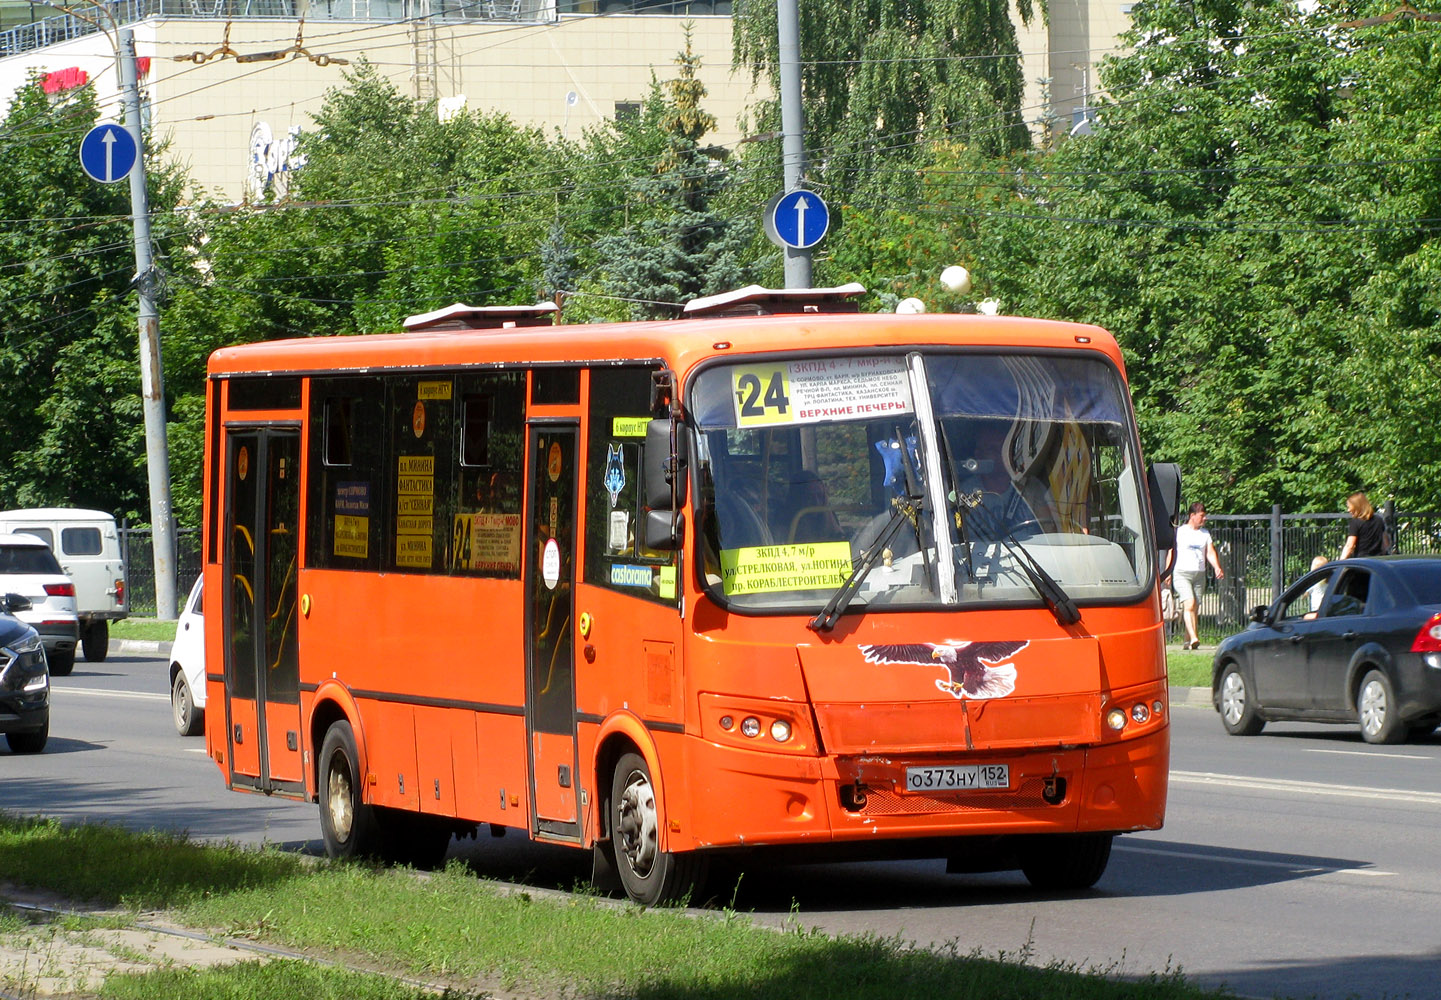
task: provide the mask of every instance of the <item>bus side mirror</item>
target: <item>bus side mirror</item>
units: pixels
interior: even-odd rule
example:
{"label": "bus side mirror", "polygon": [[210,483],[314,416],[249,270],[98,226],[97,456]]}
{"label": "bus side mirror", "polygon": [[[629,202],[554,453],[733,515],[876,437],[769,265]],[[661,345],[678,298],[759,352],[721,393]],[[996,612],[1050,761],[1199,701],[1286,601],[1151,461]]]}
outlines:
{"label": "bus side mirror", "polygon": [[645,506],[653,511],[670,511],[679,509],[684,505],[686,494],[686,464],[684,427],[676,419],[657,419],[650,420],[646,431],[644,460]]}
{"label": "bus side mirror", "polygon": [[1180,509],[1181,499],[1181,477],[1179,466],[1173,463],[1153,463],[1148,470],[1148,488],[1152,512],[1154,533],[1157,548],[1161,550],[1173,549],[1175,545],[1175,532],[1174,523]]}
{"label": "bus side mirror", "polygon": [[672,551],[680,548],[684,533],[685,517],[683,513],[666,510],[648,510],[644,517],[644,548],[657,551]]}

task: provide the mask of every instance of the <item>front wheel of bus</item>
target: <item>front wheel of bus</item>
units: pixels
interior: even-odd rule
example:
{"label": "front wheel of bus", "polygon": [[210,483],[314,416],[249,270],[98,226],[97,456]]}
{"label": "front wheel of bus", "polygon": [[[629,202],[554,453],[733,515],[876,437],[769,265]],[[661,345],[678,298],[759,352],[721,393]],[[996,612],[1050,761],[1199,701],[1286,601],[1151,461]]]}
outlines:
{"label": "front wheel of bus", "polygon": [[671,853],[660,850],[659,835],[663,819],[647,764],[639,754],[627,753],[620,758],[613,775],[610,803],[610,825],[616,868],[627,895],[639,904],[652,905],[685,900],[699,884],[705,869],[705,859],[693,853]]}
{"label": "front wheel of bus", "polygon": [[319,774],[319,801],[323,838],[327,854],[331,858],[345,859],[375,855],[379,847],[379,828],[374,809],[363,802],[357,751],[352,727],[347,721],[338,721],[329,728],[322,744]]}
{"label": "front wheel of bus", "polygon": [[1028,881],[1037,889],[1072,891],[1092,888],[1103,874],[1108,864],[1113,838],[1112,834],[1076,834],[1033,837],[1026,840],[1020,850],[1021,869]]}

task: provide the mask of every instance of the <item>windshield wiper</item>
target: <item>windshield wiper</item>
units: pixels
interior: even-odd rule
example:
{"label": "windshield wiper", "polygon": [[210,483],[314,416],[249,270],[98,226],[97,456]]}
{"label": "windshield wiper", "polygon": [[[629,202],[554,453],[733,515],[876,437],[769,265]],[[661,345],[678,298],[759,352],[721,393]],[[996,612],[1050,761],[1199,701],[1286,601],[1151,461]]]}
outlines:
{"label": "windshield wiper", "polygon": [[1006,549],[1028,578],[1036,592],[1061,625],[1071,625],[1080,621],[1081,613],[1074,602],[1061,586],[1030,553],[1009,528],[1003,526],[995,515],[981,507],[983,494],[979,492],[968,494],[957,494],[957,508],[955,513],[958,530],[965,530],[961,527],[964,517],[961,507],[968,508],[971,512],[984,514],[990,523],[991,533]]}
{"label": "windshield wiper", "polygon": [[821,610],[808,624],[809,629],[818,632],[830,631],[845,612],[850,602],[883,553],[905,523],[916,524],[921,506],[918,500],[897,497],[892,500],[894,510],[890,518],[871,546],[864,552],[847,577]]}

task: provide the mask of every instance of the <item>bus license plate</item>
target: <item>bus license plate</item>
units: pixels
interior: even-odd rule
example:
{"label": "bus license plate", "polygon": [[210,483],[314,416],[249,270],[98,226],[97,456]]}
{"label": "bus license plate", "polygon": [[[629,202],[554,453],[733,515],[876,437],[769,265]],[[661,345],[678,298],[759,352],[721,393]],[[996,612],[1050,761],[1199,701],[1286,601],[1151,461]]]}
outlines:
{"label": "bus license plate", "polygon": [[911,792],[996,789],[1009,789],[1009,766],[1005,764],[986,764],[980,765],[924,767],[907,767],[906,772],[906,789]]}

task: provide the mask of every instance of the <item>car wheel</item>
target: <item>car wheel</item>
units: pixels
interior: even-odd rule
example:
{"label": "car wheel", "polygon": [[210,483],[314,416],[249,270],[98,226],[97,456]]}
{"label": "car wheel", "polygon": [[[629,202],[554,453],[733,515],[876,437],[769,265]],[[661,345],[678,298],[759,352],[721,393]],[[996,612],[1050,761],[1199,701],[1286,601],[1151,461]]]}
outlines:
{"label": "car wheel", "polygon": [[87,662],[103,662],[108,654],[108,624],[104,619],[93,622],[85,631],[82,637],[82,647],[84,656]]}
{"label": "car wheel", "polygon": [[178,734],[183,737],[190,737],[200,734],[203,729],[203,710],[196,708],[193,697],[183,673],[177,670],[171,691],[172,712],[175,727]]}
{"label": "car wheel", "polygon": [[1396,700],[1391,684],[1385,674],[1378,670],[1371,670],[1363,678],[1356,702],[1361,733],[1366,742],[1374,744],[1393,744],[1403,741],[1407,731],[1398,716]]}
{"label": "car wheel", "polygon": [[1108,864],[1113,838],[1111,834],[1046,835],[1026,839],[1019,851],[1022,872],[1031,884],[1037,889],[1073,891],[1092,888],[1103,874]]}
{"label": "car wheel", "polygon": [[67,676],[72,673],[75,659],[74,649],[64,652],[55,651],[47,654],[49,671],[52,676]]}
{"label": "car wheel", "polygon": [[332,724],[323,741],[319,764],[319,806],[323,839],[327,855],[332,858],[344,859],[379,856],[381,852],[381,833],[375,809],[364,803],[357,749],[351,725],[343,720]]}
{"label": "car wheel", "polygon": [[14,753],[21,754],[40,753],[47,744],[49,721],[47,717],[44,727],[37,732],[13,732],[5,735],[10,748]]}
{"label": "car wheel", "polygon": [[613,775],[610,804],[610,827],[617,870],[627,895],[638,904],[651,905],[683,901],[699,886],[705,871],[705,858],[694,853],[671,853],[660,850],[659,837],[663,818],[646,762],[639,754],[627,753],[617,762]]}
{"label": "car wheel", "polygon": [[1259,734],[1266,723],[1256,714],[1255,706],[1244,677],[1237,665],[1227,664],[1220,685],[1220,711],[1224,727],[1229,734],[1239,736],[1251,736]]}

